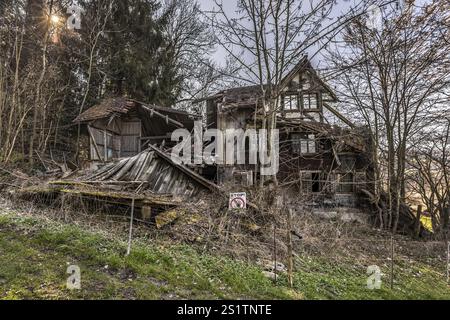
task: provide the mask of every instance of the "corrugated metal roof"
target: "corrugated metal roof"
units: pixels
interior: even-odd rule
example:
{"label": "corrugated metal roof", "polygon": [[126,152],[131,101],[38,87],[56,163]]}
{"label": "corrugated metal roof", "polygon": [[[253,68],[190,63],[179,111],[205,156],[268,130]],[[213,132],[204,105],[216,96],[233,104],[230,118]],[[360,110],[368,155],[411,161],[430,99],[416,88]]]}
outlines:
{"label": "corrugated metal roof", "polygon": [[107,184],[108,181],[118,181],[141,182],[145,184],[144,189],[159,194],[168,194],[189,196],[193,196],[204,190],[218,190],[217,186],[181,164],[175,164],[164,152],[154,147],[148,149],[132,157],[123,159],[118,162],[108,164],[96,171],[85,176],[80,177],[79,180],[84,181],[103,181]]}

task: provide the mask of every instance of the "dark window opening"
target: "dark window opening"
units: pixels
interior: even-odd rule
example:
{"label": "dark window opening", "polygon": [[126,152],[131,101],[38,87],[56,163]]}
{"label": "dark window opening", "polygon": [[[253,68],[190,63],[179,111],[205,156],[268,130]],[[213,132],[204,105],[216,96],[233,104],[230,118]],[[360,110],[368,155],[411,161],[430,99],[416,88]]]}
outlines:
{"label": "dark window opening", "polygon": [[313,193],[318,193],[322,192],[323,186],[323,174],[319,172],[302,172],[301,175],[301,187],[302,193],[308,194]]}
{"label": "dark window opening", "polygon": [[319,192],[321,191],[320,184],[320,173],[313,173],[312,176],[312,192],[315,193]]}

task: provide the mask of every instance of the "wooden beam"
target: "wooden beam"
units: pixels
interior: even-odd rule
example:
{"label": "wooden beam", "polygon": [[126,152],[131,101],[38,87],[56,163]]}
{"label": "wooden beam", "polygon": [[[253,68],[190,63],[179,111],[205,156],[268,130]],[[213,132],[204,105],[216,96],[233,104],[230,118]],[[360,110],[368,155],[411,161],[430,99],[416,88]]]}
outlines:
{"label": "wooden beam", "polygon": [[153,140],[170,139],[171,137],[171,135],[169,134],[165,135],[159,136],[154,136],[142,137],[139,139],[144,140]]}
{"label": "wooden beam", "polygon": [[149,145],[150,149],[151,149],[157,153],[161,158],[165,160],[178,169],[211,191],[216,192],[220,190],[218,186],[210,181],[204,178],[190,169],[183,165],[173,162],[170,156],[169,156],[165,153],[156,147],[152,145]]}
{"label": "wooden beam", "polygon": [[95,138],[93,135],[93,134],[89,125],[87,125],[88,131],[92,142],[94,146],[95,152],[96,150],[97,155],[102,162],[105,162],[100,154],[99,149],[98,151],[98,147],[96,143]]}
{"label": "wooden beam", "polygon": [[171,123],[180,128],[185,128],[185,126],[181,123],[171,118],[167,115],[160,113],[154,109],[143,104],[142,103],[142,108],[143,108],[151,113],[151,115],[156,115],[164,119],[167,123]]}
{"label": "wooden beam", "polygon": [[324,102],[323,105],[326,108],[342,121],[346,124],[353,129],[355,128],[355,125],[340,113],[335,109],[328,104]]}

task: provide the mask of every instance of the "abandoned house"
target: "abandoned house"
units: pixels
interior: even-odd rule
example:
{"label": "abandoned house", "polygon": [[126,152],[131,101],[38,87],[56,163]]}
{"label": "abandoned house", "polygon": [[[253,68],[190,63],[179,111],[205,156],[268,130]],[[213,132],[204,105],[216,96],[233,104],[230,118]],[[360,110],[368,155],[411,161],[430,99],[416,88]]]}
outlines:
{"label": "abandoned house", "polygon": [[80,149],[82,153],[81,157],[84,163],[84,167],[95,168],[101,163],[134,156],[143,151],[148,144],[157,145],[170,145],[171,133],[178,128],[185,128],[192,131],[194,123],[193,117],[186,112],[174,109],[145,104],[128,98],[119,97],[105,99],[101,103],[90,108],[77,117],[74,122],[82,125],[83,141]]}
{"label": "abandoned house", "polygon": [[[307,195],[314,201],[319,200],[322,204],[356,206],[359,192],[362,188],[370,188],[366,181],[371,181],[370,154],[370,147],[364,136],[364,129],[356,127],[332,106],[338,100],[332,89],[321,79],[312,67],[308,59],[304,57],[284,78],[278,91],[282,93],[278,97],[276,126],[279,131],[279,156],[280,168],[277,178],[280,186],[287,187],[303,197]],[[206,99],[206,127],[223,130],[260,128],[262,91],[260,86],[249,86],[224,90]],[[212,170],[216,181],[220,184],[231,183],[251,185],[260,178],[259,166],[250,165],[231,165],[221,164],[209,169],[210,176]],[[329,117],[334,117],[340,120],[347,128],[338,127],[329,123]]]}
{"label": "abandoned house", "polygon": [[[333,107],[338,100],[332,89],[320,78],[305,56],[283,79],[277,91],[276,127],[279,131],[279,170],[277,175],[278,185],[313,203],[352,206],[358,205],[360,189],[370,190],[372,178],[370,143],[365,137],[364,128],[357,128]],[[191,196],[203,190],[216,190],[219,185],[253,185],[261,179],[260,168],[253,164],[230,165],[222,164],[183,165],[174,163],[169,152],[176,142],[171,141],[171,134],[175,129],[182,128],[192,133],[195,119],[188,113],[174,109],[147,105],[127,98],[110,98],[87,110],[73,121],[82,124],[85,139],[83,147],[86,167],[99,169],[82,177],[83,181],[137,183],[139,192],[143,188],[157,194],[173,194]],[[262,91],[260,85],[225,90],[202,100],[206,107],[204,123],[208,129],[261,129]],[[346,128],[330,124],[330,117],[337,118]],[[246,144],[246,159],[250,149]]]}

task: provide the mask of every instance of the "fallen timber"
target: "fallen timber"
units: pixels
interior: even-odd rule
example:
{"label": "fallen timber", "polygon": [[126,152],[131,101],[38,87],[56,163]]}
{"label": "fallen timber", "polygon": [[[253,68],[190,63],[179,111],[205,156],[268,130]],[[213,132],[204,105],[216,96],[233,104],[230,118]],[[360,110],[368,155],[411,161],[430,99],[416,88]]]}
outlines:
{"label": "fallen timber", "polygon": [[157,194],[169,194],[191,198],[206,190],[213,192],[219,192],[219,187],[212,182],[204,178],[192,170],[181,164],[176,163],[163,151],[154,146],[150,145],[147,149],[132,157],[122,159],[117,162],[110,163],[95,171],[83,176],[72,182],[87,185],[100,185],[109,186],[113,185],[127,187],[137,187],[136,193],[143,191],[148,191]]}
{"label": "fallen timber", "polygon": [[66,203],[69,198],[75,203],[104,204],[109,207],[108,212],[117,209],[125,214],[133,204],[137,214],[136,218],[149,222],[154,220],[156,216],[169,210],[174,210],[188,199],[196,199],[198,195],[205,191],[219,192],[219,188],[214,183],[207,180],[185,166],[173,162],[171,158],[158,148],[152,146],[135,156],[122,159],[117,162],[109,163],[97,170],[72,180],[60,180],[48,182],[45,186],[36,186],[19,190],[18,192],[21,196],[33,199],[39,199],[49,204],[60,203]]}
{"label": "fallen timber", "polygon": [[73,196],[80,196],[94,200],[98,199],[110,204],[130,205],[132,200],[135,199],[135,207],[139,208],[150,205],[160,207],[174,207],[180,205],[182,201],[173,197],[170,195],[135,194],[126,192],[119,192],[107,190],[93,190],[89,189],[73,188],[74,184],[71,182],[58,181],[55,183],[50,182],[48,187],[31,187],[18,190],[17,193],[23,195],[46,195],[57,194]]}
{"label": "fallen timber", "polygon": [[[60,180],[48,182],[45,186],[36,186],[19,190],[18,193],[28,198],[38,197],[51,204],[58,203],[62,204],[68,199],[79,200],[83,206],[83,201],[95,203],[103,203],[109,206],[113,210],[118,209],[125,214],[128,210],[121,210],[125,208],[129,209],[134,202],[134,208],[137,212],[136,221],[155,222],[158,228],[167,224],[179,216],[178,208],[188,200],[198,199],[205,191],[215,193],[221,200],[226,201],[226,194],[214,183],[204,178],[184,165],[176,163],[166,153],[151,144],[147,149],[135,156],[122,159],[120,161],[107,164],[95,171],[88,173],[73,180]],[[248,206],[255,210],[259,210],[257,206],[248,201]],[[160,216],[159,223],[156,217]]]}

